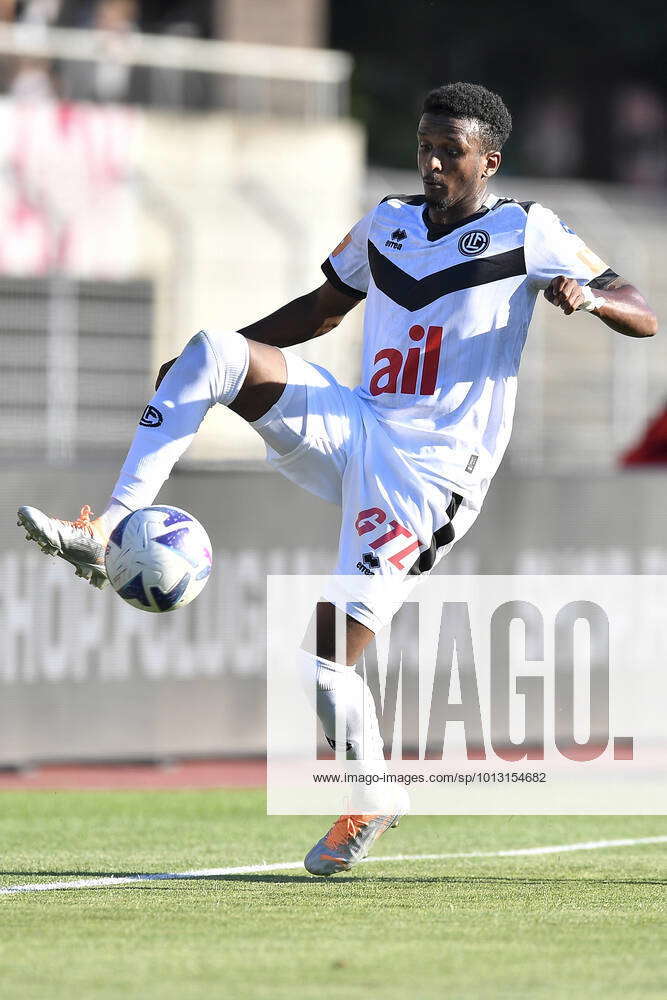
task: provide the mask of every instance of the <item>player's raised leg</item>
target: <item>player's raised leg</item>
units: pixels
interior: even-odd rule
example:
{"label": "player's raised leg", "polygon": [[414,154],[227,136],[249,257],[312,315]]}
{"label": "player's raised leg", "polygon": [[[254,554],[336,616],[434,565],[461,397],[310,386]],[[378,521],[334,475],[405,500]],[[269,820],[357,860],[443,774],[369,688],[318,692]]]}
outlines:
{"label": "player's raised leg", "polygon": [[303,343],[333,329],[363,296],[343,293],[326,280],[320,287],[296,299],[239,332],[211,333],[202,331],[190,340],[179,357],[161,367],[155,395],[146,408],[107,509],[96,519],[92,519],[89,506],[84,507],[79,518],[72,522],[53,517],[33,507],[20,507],[18,524],[24,527],[28,538],[38,543],[44,552],[62,557],[72,563],[79,574],[98,587],[105,582],[103,554],[111,529],[131,510],[151,504],[173,466],[191,442],[205,414],[214,403],[228,405],[248,421],[258,421],[282,395],[288,373],[282,348]]}
{"label": "player's raised leg", "polygon": [[84,506],[78,519],[70,521],[51,516],[34,507],[24,506],[18,510],[18,522],[26,531],[26,537],[36,542],[46,554],[58,556],[73,564],[77,573],[99,588],[105,583],[104,552],[109,535],[117,523],[131,511],[151,504],[176,463],[192,441],[206,413],[216,403],[231,406],[247,420],[258,420],[277,400],[285,388],[286,366],[283,352],[275,347],[250,341],[236,330],[219,333],[200,331],[188,343],[179,357],[162,371],[153,397],[146,406],[107,508],[97,519],[93,519],[89,505]]}

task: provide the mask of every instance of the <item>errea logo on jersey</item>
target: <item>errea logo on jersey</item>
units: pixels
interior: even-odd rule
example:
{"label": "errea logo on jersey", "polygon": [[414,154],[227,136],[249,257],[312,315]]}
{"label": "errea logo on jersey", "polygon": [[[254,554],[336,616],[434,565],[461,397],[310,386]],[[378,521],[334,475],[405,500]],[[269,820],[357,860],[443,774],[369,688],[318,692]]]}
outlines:
{"label": "errea logo on jersey", "polygon": [[489,233],[483,230],[474,230],[462,235],[458,243],[458,249],[461,254],[467,256],[475,256],[485,251],[488,247],[490,243],[490,238]]}
{"label": "errea logo on jersey", "polygon": [[405,230],[401,228],[397,228],[391,233],[391,238],[385,242],[385,246],[393,249],[400,250],[402,249],[402,241],[407,240],[407,234]]}

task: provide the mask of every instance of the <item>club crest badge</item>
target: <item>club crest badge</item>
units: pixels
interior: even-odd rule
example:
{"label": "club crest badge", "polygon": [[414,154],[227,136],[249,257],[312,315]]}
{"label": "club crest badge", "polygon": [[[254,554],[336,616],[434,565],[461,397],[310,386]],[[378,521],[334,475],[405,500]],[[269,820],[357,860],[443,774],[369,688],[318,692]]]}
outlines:
{"label": "club crest badge", "polygon": [[480,254],[486,250],[490,243],[490,238],[489,233],[483,230],[473,230],[462,235],[458,243],[459,252],[463,255],[468,256],[475,256]]}

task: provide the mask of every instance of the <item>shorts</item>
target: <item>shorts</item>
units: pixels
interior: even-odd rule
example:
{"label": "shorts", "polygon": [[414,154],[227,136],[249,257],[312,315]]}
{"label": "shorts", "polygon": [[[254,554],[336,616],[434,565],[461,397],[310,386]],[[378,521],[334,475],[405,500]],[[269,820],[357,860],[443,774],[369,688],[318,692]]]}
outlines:
{"label": "shorts", "polygon": [[397,449],[386,426],[377,417],[373,409],[352,390],[339,384],[329,372],[286,350],[287,386],[277,403],[261,418],[251,424],[266,441],[268,462],[294,483],[342,508],[338,559],[331,585],[322,596],[376,633],[388,623],[417,584],[473,524],[479,508],[452,490],[425,482],[404,451]]}

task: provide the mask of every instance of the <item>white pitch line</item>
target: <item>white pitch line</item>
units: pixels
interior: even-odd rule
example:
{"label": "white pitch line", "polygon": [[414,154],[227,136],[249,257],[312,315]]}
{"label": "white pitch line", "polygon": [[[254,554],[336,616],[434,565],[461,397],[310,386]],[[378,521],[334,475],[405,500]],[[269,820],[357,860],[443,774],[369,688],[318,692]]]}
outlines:
{"label": "white pitch line", "polygon": [[[0,888],[0,895],[59,890],[109,888],[119,886],[126,886],[154,881],[199,879],[230,875],[257,874],[302,869],[302,862],[292,861],[234,867],[196,870],[174,873],[139,874],[130,876],[112,876],[87,879],[9,886]],[[650,844],[667,843],[667,835],[650,837],[595,841],[558,845],[550,845],[492,851],[380,856],[367,857],[363,863],[381,863],[415,861],[545,855],[578,851],[588,851],[613,847],[621,847]]]}

